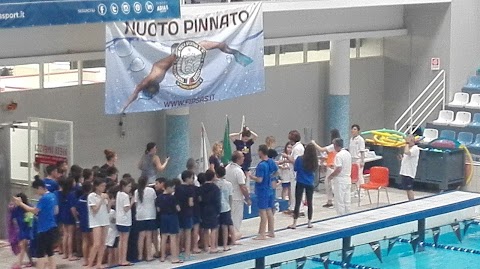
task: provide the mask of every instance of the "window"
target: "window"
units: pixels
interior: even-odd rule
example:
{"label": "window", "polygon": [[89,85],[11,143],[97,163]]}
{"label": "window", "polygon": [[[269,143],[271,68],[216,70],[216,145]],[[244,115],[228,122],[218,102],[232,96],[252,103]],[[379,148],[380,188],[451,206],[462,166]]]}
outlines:
{"label": "window", "polygon": [[106,75],[105,60],[103,59],[99,60],[94,60],[84,61],[82,62],[83,70],[82,76],[83,80],[82,79],[82,84],[86,85],[87,84],[101,83],[105,82],[106,78]]}
{"label": "window", "polygon": [[329,61],[330,59],[330,44],[329,40],[324,42],[308,43],[307,48],[307,61],[310,62]]}
{"label": "window", "polygon": [[280,47],[279,62],[280,65],[293,64],[303,63],[304,61],[303,44],[293,44],[291,45],[281,45]]}
{"label": "window", "polygon": [[375,39],[372,38],[368,39],[363,39],[362,45],[360,48],[360,57],[366,57],[383,56],[383,38],[379,38]]}
{"label": "window", "polygon": [[[81,85],[99,83],[104,83],[106,78],[105,60],[100,58],[104,57],[102,52],[97,52],[93,53],[88,53],[65,55],[40,56],[37,62],[45,62],[43,63],[25,64],[6,66],[0,66],[0,92],[17,91],[35,89],[64,87]],[[6,62],[24,61],[24,59],[4,59]],[[50,61],[57,56],[63,60],[55,61]]]}
{"label": "window", "polygon": [[8,66],[0,67],[0,91],[17,91],[35,89],[40,88],[39,73],[39,64],[26,64],[24,65]]}
{"label": "window", "polygon": [[268,46],[264,47],[264,66],[275,66],[276,59],[275,46]]}
{"label": "window", "polygon": [[55,62],[51,63],[44,63],[44,83],[43,88],[52,88],[70,86],[78,85],[78,69],[73,66],[71,62]]}

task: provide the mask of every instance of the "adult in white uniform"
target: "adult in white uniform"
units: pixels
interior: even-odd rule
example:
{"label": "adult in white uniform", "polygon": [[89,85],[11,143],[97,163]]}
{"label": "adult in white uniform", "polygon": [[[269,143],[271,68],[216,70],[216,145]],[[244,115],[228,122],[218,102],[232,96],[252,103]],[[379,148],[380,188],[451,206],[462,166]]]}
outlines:
{"label": "adult in white uniform", "polygon": [[414,200],[413,184],[417,169],[420,152],[420,148],[415,144],[415,139],[413,135],[409,135],[406,139],[406,144],[404,148],[403,156],[401,159],[400,176],[401,174],[403,188],[406,190],[408,199],[410,201]]}
{"label": "adult in white uniform", "polygon": [[[315,145],[316,149],[322,153],[327,153],[327,157],[325,162],[326,170],[325,178],[328,178],[334,170],[334,161],[336,153],[333,143],[333,141],[336,138],[340,138],[340,134],[338,129],[333,129],[330,131],[331,139],[332,144],[328,145],[324,147],[319,146],[313,139],[312,142]],[[327,198],[327,203],[322,206],[328,208],[333,208],[333,191],[331,181],[325,179],[325,186]]]}
{"label": "adult in white uniform", "polygon": [[233,188],[232,199],[231,212],[233,224],[235,231],[236,235],[234,236],[238,239],[241,238],[241,233],[240,231],[243,218],[244,208],[244,203],[251,206],[250,196],[246,184],[246,178],[245,174],[242,169],[242,165],[244,161],[244,154],[240,151],[235,151],[232,155],[231,160],[232,162],[226,166],[226,172],[225,179],[231,183]]}
{"label": "adult in white uniform", "polygon": [[365,162],[365,141],[360,135],[360,126],[354,123],[351,128],[351,136],[349,146],[349,151],[352,157],[352,163],[355,163],[359,165],[358,174],[357,189],[359,189],[361,184],[365,183],[363,175],[364,166]]}
{"label": "adult in white uniform", "polygon": [[352,158],[350,153],[343,148],[343,141],[340,137],[333,140],[334,147],[336,152],[334,164],[334,170],[327,179],[333,181],[334,201],[334,205],[338,215],[342,215],[350,213],[351,195],[350,196],[351,182],[351,176]]}

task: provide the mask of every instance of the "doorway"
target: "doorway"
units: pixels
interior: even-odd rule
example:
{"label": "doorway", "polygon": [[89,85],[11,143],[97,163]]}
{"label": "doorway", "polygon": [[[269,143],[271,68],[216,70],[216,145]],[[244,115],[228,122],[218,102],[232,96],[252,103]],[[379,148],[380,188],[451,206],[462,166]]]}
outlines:
{"label": "doorway", "polygon": [[[30,118],[25,122],[17,122],[0,124],[0,204],[7,205],[11,200],[11,196],[21,192],[25,193],[33,204],[37,201],[30,187],[35,175],[39,175],[41,179],[45,176],[43,172],[46,166],[51,165],[55,165],[59,161],[66,161],[71,165],[73,162],[73,124],[71,121],[37,118]],[[0,206],[0,223],[6,223],[7,211],[7,206]],[[0,238],[7,238],[6,226],[0,232]]]}

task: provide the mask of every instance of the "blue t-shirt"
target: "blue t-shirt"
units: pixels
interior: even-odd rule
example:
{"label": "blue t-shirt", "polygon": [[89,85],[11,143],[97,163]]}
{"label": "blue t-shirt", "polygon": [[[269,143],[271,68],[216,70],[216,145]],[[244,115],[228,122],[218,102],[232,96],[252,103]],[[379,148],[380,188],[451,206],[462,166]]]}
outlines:
{"label": "blue t-shirt", "polygon": [[58,204],[55,194],[51,193],[52,192],[47,192],[41,197],[36,206],[39,210],[37,217],[38,222],[37,225],[37,233],[48,231],[53,228],[57,226],[55,219],[55,209]]}
{"label": "blue t-shirt", "polygon": [[296,171],[296,181],[303,184],[311,186],[315,185],[314,184],[314,172],[305,170],[303,163],[303,157],[301,156],[295,160],[294,167],[294,171]]}
{"label": "blue t-shirt", "polygon": [[76,202],[76,192],[72,191],[65,195],[60,191],[56,191],[55,194],[58,202],[59,210],[57,217],[57,222],[60,223],[71,225],[75,224],[75,219],[71,211],[71,208],[75,206]]}
{"label": "blue t-shirt", "polygon": [[195,196],[195,189],[191,188],[192,185],[188,185],[182,184],[175,188],[175,192],[174,195],[181,209],[179,213],[179,216],[184,217],[192,217],[193,215],[193,207],[189,206],[188,202],[189,198],[194,198]]}
{"label": "blue t-shirt", "polygon": [[80,225],[80,227],[83,231],[89,229],[88,207],[87,195],[82,195],[76,202],[75,207],[78,213],[78,217]]}
{"label": "blue t-shirt", "polygon": [[199,200],[200,194],[200,187],[198,187],[194,185],[189,185],[194,191],[194,200],[193,215],[196,217],[200,218],[201,214],[200,199]]}
{"label": "blue t-shirt", "polygon": [[176,205],[178,204],[176,199],[174,195],[170,194],[163,194],[156,198],[156,207],[159,208],[161,216],[162,215],[172,215],[177,214],[178,210],[177,212]]}
{"label": "blue t-shirt", "polygon": [[259,182],[255,182],[255,190],[256,192],[269,190],[271,187],[271,180],[270,165],[268,161],[264,161],[262,160],[257,166],[255,173],[256,178],[257,177],[261,177],[262,178],[262,182],[258,183]]}
{"label": "blue t-shirt", "polygon": [[57,181],[49,178],[47,178],[43,179],[44,182],[47,190],[52,193],[53,193],[58,190],[59,190],[59,185]]}
{"label": "blue t-shirt", "polygon": [[12,212],[12,213],[11,217],[16,220],[20,233],[25,236],[24,237],[30,234],[31,230],[30,224],[25,221],[26,213],[26,212],[23,208],[19,207],[16,207]]}
{"label": "blue t-shirt", "polygon": [[274,160],[271,158],[270,157],[267,161],[269,166],[270,174],[271,181],[276,181],[277,179],[277,177],[272,175],[278,171],[278,167]]}
{"label": "blue t-shirt", "polygon": [[219,188],[216,184],[212,183],[206,183],[201,186],[199,190],[199,194],[201,202],[201,214],[202,218],[205,218],[209,220],[216,217],[220,214],[221,210],[221,193]]}

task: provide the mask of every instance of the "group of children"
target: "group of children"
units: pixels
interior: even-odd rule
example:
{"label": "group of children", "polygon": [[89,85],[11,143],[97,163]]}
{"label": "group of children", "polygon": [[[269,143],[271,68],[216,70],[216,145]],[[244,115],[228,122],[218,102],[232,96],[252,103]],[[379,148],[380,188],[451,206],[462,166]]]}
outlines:
{"label": "group of children", "polygon": [[[154,184],[148,185],[147,177],[140,177],[136,182],[129,174],[125,174],[121,180],[117,179],[118,171],[113,163],[105,165],[101,168],[83,169],[76,165],[72,166],[68,175],[60,165],[50,165],[45,168],[46,177],[42,180],[37,176],[32,185],[40,199],[35,207],[30,205],[25,194],[21,193],[12,199],[15,205],[12,209],[12,220],[17,226],[19,230],[17,237],[21,251],[13,268],[21,268],[25,255],[32,254],[38,258],[37,268],[55,268],[55,262],[52,257],[55,248],[69,261],[79,260],[78,256],[83,255],[84,261],[83,265],[89,268],[102,268],[105,261],[111,266],[119,265],[124,266],[133,265],[129,261],[151,261],[158,256],[162,262],[166,260],[168,252],[172,263],[179,263],[193,258],[190,254],[203,252],[216,253],[220,251],[218,246],[219,238],[218,228],[221,228],[220,240],[224,251],[230,250],[229,243],[234,245],[235,239],[231,214],[232,184],[225,180],[225,168],[221,166],[197,175],[187,169],[180,174],[181,179],[173,179],[157,178]],[[27,250],[29,240],[31,245],[37,242],[34,253]],[[81,248],[75,249],[74,241],[82,241]],[[32,232],[32,222],[36,224],[36,231]],[[159,245],[159,228],[161,241]]]}
{"label": "group of children", "polygon": [[[58,248],[64,259],[79,260],[73,253],[82,254],[85,266],[89,268],[102,268],[105,261],[111,266],[117,265],[124,266],[132,265],[132,261],[151,261],[155,258],[165,261],[169,252],[171,263],[179,263],[193,258],[192,254],[204,252],[215,253],[220,252],[219,241],[226,252],[234,245],[238,235],[232,220],[232,202],[233,186],[230,178],[225,180],[226,170],[219,160],[222,153],[221,143],[215,143],[208,170],[197,175],[190,168],[193,158],[187,162],[187,169],[176,179],[157,178],[154,183],[149,185],[150,178],[142,176],[136,181],[127,173],[119,180],[115,163],[117,159],[116,153],[105,149],[106,165],[85,169],[73,164],[68,174],[65,162],[45,167],[45,179],[36,178],[32,185],[41,199],[35,207],[30,206],[24,193],[13,199],[17,207],[14,217],[21,231],[19,236],[23,252],[19,256],[19,262],[13,267],[18,268],[23,262],[28,240],[37,241],[46,233],[51,240],[36,245],[36,257],[44,260],[38,268],[54,268],[53,246],[60,241]],[[267,145],[259,145],[260,162],[253,174],[249,172],[251,161],[251,148],[257,135],[246,127],[241,132],[230,135],[237,149],[245,157],[243,163],[238,163],[246,176],[255,182],[255,192],[260,214],[260,225],[257,240],[275,236],[273,218],[276,185],[282,184],[282,198],[288,199],[298,218],[299,203],[294,200],[303,200],[302,192],[292,196],[296,183],[295,172],[305,167],[296,167],[297,157],[302,157],[304,150],[298,131],[290,131],[289,140],[279,158],[274,148],[275,141],[273,137],[266,137]],[[307,169],[308,175],[304,188],[313,189],[313,169]],[[29,233],[32,218],[37,224],[37,233]],[[313,148],[312,159],[312,167],[316,166],[316,154]],[[35,214],[37,218],[26,217],[29,212]],[[311,205],[309,205],[309,228],[311,219]],[[73,244],[81,240],[81,249]],[[49,210],[45,210],[44,204],[49,205]]]}

